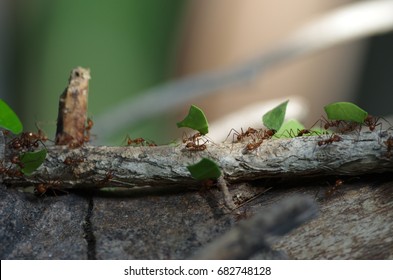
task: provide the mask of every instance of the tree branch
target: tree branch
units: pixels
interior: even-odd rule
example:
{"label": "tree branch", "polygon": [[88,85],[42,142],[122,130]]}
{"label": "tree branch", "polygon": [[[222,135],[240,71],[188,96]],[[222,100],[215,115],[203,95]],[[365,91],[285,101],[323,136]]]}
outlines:
{"label": "tree branch", "polygon": [[[200,184],[191,177],[186,166],[198,162],[203,156],[215,160],[222,170],[225,180],[229,183],[245,182],[263,178],[276,178],[305,176],[342,175],[356,175],[393,171],[393,162],[390,157],[390,147],[385,143],[390,136],[390,132],[384,131],[380,133],[367,131],[357,134],[340,135],[343,140],[326,145],[318,146],[318,141],[329,139],[330,135],[301,137],[290,139],[265,140],[256,150],[249,152],[246,148],[247,142],[230,144],[226,143],[218,144],[208,144],[207,149],[203,151],[189,151],[185,149],[183,144],[152,147],[143,146],[139,147],[128,147],[85,146],[75,149],[70,149],[65,146],[56,146],[48,147],[48,154],[44,163],[32,176],[14,177],[3,177],[4,182],[8,184],[26,185],[34,183],[49,183],[60,189],[85,187],[90,188],[99,188],[111,186],[125,187],[129,188],[151,186],[149,187],[199,186]],[[12,166],[9,162],[5,161],[4,166]]]}

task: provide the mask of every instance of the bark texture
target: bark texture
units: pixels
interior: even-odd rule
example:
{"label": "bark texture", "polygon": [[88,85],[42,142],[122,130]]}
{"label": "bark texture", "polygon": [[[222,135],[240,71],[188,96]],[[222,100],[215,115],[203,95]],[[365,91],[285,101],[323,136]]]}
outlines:
{"label": "bark texture", "polygon": [[68,85],[60,97],[55,144],[58,145],[62,145],[81,146],[85,141],[84,135],[87,115],[88,95],[88,84],[90,77],[90,70],[78,67],[71,71]]}
{"label": "bark texture", "polygon": [[66,147],[48,147],[48,155],[44,163],[33,176],[13,177],[4,178],[5,182],[11,184],[28,184],[56,181],[59,188],[98,188],[113,186],[130,188],[137,187],[157,187],[196,186],[201,184],[190,176],[186,166],[197,162],[203,157],[207,157],[216,161],[222,171],[225,180],[229,183],[247,182],[265,178],[295,178],[299,176],[307,177],[333,175],[349,175],[354,176],[364,174],[388,172],[393,170],[393,162],[390,156],[390,148],[386,143],[390,136],[390,131],[374,132],[367,131],[360,134],[341,135],[341,141],[319,146],[318,142],[332,138],[328,135],[318,136],[299,137],[292,139],[275,139],[265,140],[257,149],[250,151],[246,149],[246,143],[224,144],[210,144],[205,151],[189,151],[182,144],[154,147],[104,147],[86,146],[76,149],[70,149]]}

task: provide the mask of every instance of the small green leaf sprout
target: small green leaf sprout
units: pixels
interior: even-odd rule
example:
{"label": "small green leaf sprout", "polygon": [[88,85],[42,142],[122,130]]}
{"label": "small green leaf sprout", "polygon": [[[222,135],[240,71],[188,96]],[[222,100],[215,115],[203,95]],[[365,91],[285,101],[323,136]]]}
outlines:
{"label": "small green leaf sprout", "polygon": [[186,127],[199,131],[200,135],[204,135],[208,133],[208,123],[206,117],[204,113],[201,109],[194,105],[191,105],[188,115],[181,121],[176,124],[178,128],[182,127]]}
{"label": "small green leaf sprout", "polygon": [[191,174],[192,177],[197,180],[200,181],[211,179],[217,179],[221,176],[221,171],[217,163],[210,159],[206,158],[202,158],[199,162],[193,165],[191,165],[187,166],[187,168]]}
{"label": "small green leaf sprout", "polygon": [[44,161],[48,152],[44,149],[42,150],[31,152],[26,152],[20,155],[20,162],[23,164],[23,168],[21,168],[22,173],[26,175],[31,175]]}
{"label": "small green leaf sprout", "polygon": [[20,120],[13,110],[1,99],[0,100],[0,127],[10,131],[14,134],[18,134],[22,132],[23,128],[22,124]]}
{"label": "small green leaf sprout", "polygon": [[285,116],[287,107],[289,100],[287,100],[263,115],[262,119],[264,126],[268,128],[270,130],[279,131],[284,121]]}
{"label": "small green leaf sprout", "polygon": [[327,119],[331,120],[352,121],[360,124],[364,122],[364,121],[368,115],[368,113],[364,110],[358,106],[350,102],[336,102],[325,106],[324,109],[327,115]]}

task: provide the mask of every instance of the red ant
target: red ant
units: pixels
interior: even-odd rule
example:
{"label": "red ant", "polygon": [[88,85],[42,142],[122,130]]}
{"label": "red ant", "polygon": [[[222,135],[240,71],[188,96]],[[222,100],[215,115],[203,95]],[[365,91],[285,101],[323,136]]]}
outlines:
{"label": "red ant", "polygon": [[24,168],[24,164],[21,161],[19,155],[14,155],[11,159],[11,161],[12,163],[17,165],[22,169]]}
{"label": "red ant", "polygon": [[311,134],[309,135],[316,134],[318,135],[319,133],[316,131],[309,129],[301,129],[303,130],[298,130],[298,132],[296,136],[296,137],[300,137],[306,134]]}
{"label": "red ant", "polygon": [[300,137],[304,135],[304,134],[308,134],[312,133],[312,131],[308,129],[301,129],[303,130],[299,130],[297,134],[297,137]]}
{"label": "red ant", "polygon": [[383,142],[387,147],[387,150],[386,157],[389,158],[391,157],[393,146],[393,137],[391,136],[389,136],[387,140]]}
{"label": "red ant", "polygon": [[113,173],[112,171],[108,171],[105,175],[105,176],[101,181],[100,179],[99,184],[106,184],[108,183],[114,178]]}
{"label": "red ant", "polygon": [[9,144],[10,148],[17,150],[23,149],[38,148],[40,142],[42,143],[48,140],[47,136],[45,135],[41,129],[40,130],[39,128],[38,133],[28,132],[22,132],[20,136],[13,139]]}
{"label": "red ant", "polygon": [[334,185],[330,185],[329,183],[329,187],[325,190],[324,197],[322,198],[318,198],[319,190],[315,196],[315,199],[320,200],[325,200],[331,198],[337,194],[342,194],[340,190],[341,189],[344,182],[342,179],[337,179]]}
{"label": "red ant", "polygon": [[335,181],[335,185],[327,189],[325,193],[325,197],[331,197],[336,194],[338,193],[338,189],[344,184],[344,181],[340,179],[338,179]]}
{"label": "red ant", "polygon": [[94,122],[89,118],[87,118],[87,126],[85,128],[86,131],[90,131],[92,128],[94,124]]}
{"label": "red ant", "polygon": [[367,115],[367,116],[364,121],[364,125],[366,125],[369,129],[370,131],[374,131],[377,126],[382,126],[382,123],[379,122],[380,118],[381,117],[376,117],[371,115]]}
{"label": "red ant", "polygon": [[226,140],[233,131],[232,143],[235,143],[235,135],[238,143],[244,140],[244,138],[249,137],[252,135],[256,134],[259,131],[253,128],[249,127],[246,131],[243,131],[242,127],[241,129],[241,133],[232,128],[229,133],[225,140],[226,142]]}
{"label": "red ant", "polygon": [[327,130],[332,127],[334,127],[339,128],[339,127],[342,123],[344,121],[340,120],[330,120],[330,121],[326,119],[326,118],[322,116],[322,119],[320,121],[325,123],[324,126],[323,126],[325,130]]}
{"label": "red ant", "polygon": [[34,187],[34,193],[41,196],[48,192],[48,190],[51,190],[53,194],[53,195],[57,196],[56,191],[61,192],[64,194],[68,194],[68,192],[64,190],[60,189],[61,183],[61,181],[48,181],[50,182],[40,183],[36,184]]}
{"label": "red ant", "polygon": [[0,163],[0,174],[4,174],[8,176],[9,177],[21,177],[25,175],[21,172],[22,171],[15,169],[7,168],[2,164],[4,163]]}
{"label": "red ant", "polygon": [[184,132],[182,142],[185,143],[192,142],[197,143],[195,142],[199,141],[200,137],[202,137],[202,134],[199,132],[198,132],[193,135],[189,137],[188,137]]}
{"label": "red ant", "polygon": [[189,137],[187,137],[184,133],[183,137],[182,142],[185,143],[185,149],[189,151],[202,151],[207,149],[206,143],[210,142],[207,140],[202,144],[200,144],[201,137],[204,136],[199,132],[198,132],[193,135]]}
{"label": "red ant", "polygon": [[325,122],[324,127],[325,130],[327,130],[334,127],[336,128],[338,132],[342,133],[351,132],[357,129],[359,129],[359,133],[361,128],[361,123],[356,122],[352,121],[336,120],[330,120],[330,121],[323,117],[322,121]]}
{"label": "red ant", "polygon": [[255,138],[254,141],[247,144],[245,150],[246,148],[246,151],[250,152],[258,148],[263,143],[263,139],[258,140],[260,141],[255,141]]}
{"label": "red ant", "polygon": [[268,129],[270,130],[264,130],[263,133],[263,140],[268,139],[269,139],[274,136],[277,131],[273,129]]}
{"label": "red ant", "polygon": [[84,162],[84,158],[82,157],[68,157],[70,156],[66,157],[64,161],[63,160],[64,164],[69,165],[76,165],[80,163]]}
{"label": "red ant", "polygon": [[253,137],[253,141],[247,144],[245,148],[246,153],[247,152],[250,152],[257,149],[259,147],[260,147],[264,140],[269,139],[276,133],[276,130],[271,129],[267,130],[259,130],[255,137]]}
{"label": "red ant", "polygon": [[127,141],[127,146],[136,145],[141,145],[145,146],[146,145],[151,147],[153,146],[157,146],[154,142],[145,140],[144,138],[137,138],[133,139],[129,136],[127,134],[125,141]]}
{"label": "red ant", "polygon": [[185,147],[187,150],[192,151],[202,151],[207,149],[206,143],[209,141],[206,141],[202,144],[201,144],[193,142],[188,142]]}
{"label": "red ant", "polygon": [[336,134],[333,134],[331,137],[325,140],[322,140],[318,141],[318,146],[321,146],[331,144],[334,142],[338,142],[342,140],[342,138]]}
{"label": "red ant", "polygon": [[86,143],[90,141],[90,136],[91,136],[90,132],[94,124],[94,122],[89,118],[87,118],[87,124],[85,128],[83,142],[85,142]]}

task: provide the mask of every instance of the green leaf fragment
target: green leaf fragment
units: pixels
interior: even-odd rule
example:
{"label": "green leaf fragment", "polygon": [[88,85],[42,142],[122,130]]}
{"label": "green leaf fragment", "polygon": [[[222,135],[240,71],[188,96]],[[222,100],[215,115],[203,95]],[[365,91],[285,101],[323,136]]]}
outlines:
{"label": "green leaf fragment", "polygon": [[198,131],[203,135],[207,134],[208,132],[208,123],[206,117],[204,113],[201,109],[194,105],[191,105],[188,115],[181,121],[177,123],[177,127],[187,127]]}
{"label": "green leaf fragment", "polygon": [[287,105],[289,101],[290,100],[287,100],[271,110],[264,114],[262,120],[265,127],[272,130],[279,131],[284,121]]}
{"label": "green leaf fragment", "polygon": [[21,171],[26,175],[31,175],[44,161],[48,152],[45,149],[37,151],[33,152],[27,152],[20,155],[20,160],[23,164],[23,168],[21,168]]}
{"label": "green leaf fragment", "polygon": [[22,124],[20,120],[13,110],[1,99],[0,100],[0,127],[5,128],[3,129],[9,130],[14,134],[18,134],[22,132],[23,128]]}
{"label": "green leaf fragment", "polygon": [[187,166],[187,168],[191,174],[191,176],[197,180],[216,179],[221,176],[221,171],[217,163],[212,160],[206,158],[202,158],[202,160],[197,163],[196,164]]}
{"label": "green leaf fragment", "polygon": [[324,107],[324,109],[326,113],[329,120],[336,120],[351,121],[359,123],[363,123],[368,114],[366,111],[354,104],[350,102],[337,102],[328,105]]}

